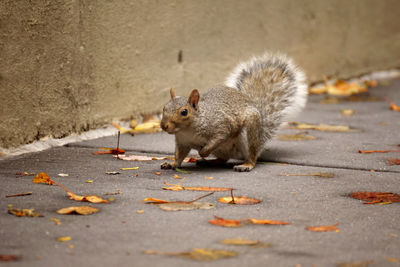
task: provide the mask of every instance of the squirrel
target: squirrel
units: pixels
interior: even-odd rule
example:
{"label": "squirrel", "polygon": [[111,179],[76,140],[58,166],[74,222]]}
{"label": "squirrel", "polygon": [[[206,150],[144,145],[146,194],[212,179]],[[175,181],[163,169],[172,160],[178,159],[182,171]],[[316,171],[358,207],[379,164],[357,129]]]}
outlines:
{"label": "squirrel", "polygon": [[246,172],[251,170],[255,167],[258,157],[264,149],[266,144],[273,136],[282,123],[298,112],[305,106],[307,99],[307,86],[305,82],[305,74],[291,59],[284,55],[267,53],[262,56],[253,58],[246,62],[239,64],[228,77],[224,85],[217,85],[200,96],[198,89],[193,89],[188,98],[176,96],[172,87],[170,91],[170,100],[163,109],[161,128],[169,134],[175,134],[175,158],[173,163],[166,162],[161,165],[162,169],[171,169],[179,168],[191,149],[197,150],[203,159],[211,154],[215,156],[218,161],[225,162],[230,159],[244,159],[243,163],[233,167],[235,171]]}

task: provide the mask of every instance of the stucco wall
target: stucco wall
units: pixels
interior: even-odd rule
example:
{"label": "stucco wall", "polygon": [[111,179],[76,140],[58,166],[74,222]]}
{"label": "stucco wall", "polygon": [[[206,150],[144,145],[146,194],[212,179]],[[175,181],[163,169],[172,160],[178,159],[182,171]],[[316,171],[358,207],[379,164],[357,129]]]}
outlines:
{"label": "stucco wall", "polygon": [[321,80],[324,74],[344,78],[358,75],[372,71],[400,67],[400,2],[396,0],[333,1],[325,0],[294,1],[290,0],[248,1],[233,0],[219,1],[206,0],[202,1],[121,1],[81,1],[77,0],[51,1],[24,1],[2,0],[0,7],[0,147],[10,147],[31,142],[47,135],[59,137],[96,127],[115,119],[125,119],[138,114],[159,112],[168,98],[168,91],[171,86],[175,88],[178,94],[184,94],[193,88],[205,89],[209,86],[222,81],[237,62],[267,50],[284,52],[293,57],[305,70],[311,82]]}

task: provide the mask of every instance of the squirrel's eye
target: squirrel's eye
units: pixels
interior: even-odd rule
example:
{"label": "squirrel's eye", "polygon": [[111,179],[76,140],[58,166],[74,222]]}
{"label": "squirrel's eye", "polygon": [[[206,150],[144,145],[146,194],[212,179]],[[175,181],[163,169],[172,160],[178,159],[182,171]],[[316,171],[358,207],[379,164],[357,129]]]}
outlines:
{"label": "squirrel's eye", "polygon": [[188,112],[188,110],[187,109],[183,109],[181,112],[182,117],[183,116],[187,116]]}

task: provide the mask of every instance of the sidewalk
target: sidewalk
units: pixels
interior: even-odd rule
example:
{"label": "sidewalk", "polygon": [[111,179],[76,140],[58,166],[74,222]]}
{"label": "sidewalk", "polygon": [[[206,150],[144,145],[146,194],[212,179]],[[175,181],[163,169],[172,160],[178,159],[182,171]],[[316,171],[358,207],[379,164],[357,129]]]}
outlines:
{"label": "sidewalk", "polygon": [[[400,158],[400,152],[360,154],[358,150],[382,150],[399,149],[400,112],[391,111],[385,97],[400,104],[400,78],[388,85],[369,89],[371,95],[380,101],[354,102],[345,101],[334,104],[320,104],[326,96],[310,96],[306,110],[295,121],[313,124],[348,125],[357,132],[327,132],[307,130],[308,134],[318,139],[305,141],[282,141],[275,138],[260,159],[271,163],[259,163],[251,173],[235,173],[230,167],[199,167],[192,163],[185,163],[183,169],[192,173],[176,173],[185,180],[174,179],[175,170],[159,170],[162,160],[144,161],[123,161],[108,155],[92,155],[101,147],[116,147],[116,136],[81,142],[36,153],[27,154],[0,161],[0,206],[3,210],[0,215],[0,255],[20,255],[16,262],[0,262],[3,266],[200,266],[204,263],[184,258],[165,255],[148,255],[143,251],[181,252],[199,248],[237,251],[238,255],[231,258],[206,262],[210,266],[335,266],[340,263],[369,262],[369,266],[399,266],[400,256],[400,203],[366,205],[362,201],[348,197],[349,193],[359,191],[388,192],[400,194],[400,165],[389,165],[386,158]],[[235,197],[244,195],[263,201],[255,205],[235,205],[218,203],[218,197],[230,196],[230,192],[217,192],[198,201],[214,203],[214,209],[183,211],[164,211],[156,206],[142,203],[143,198],[190,201],[207,193],[200,191],[175,191],[163,190],[164,182],[186,186],[234,188]],[[121,135],[120,146],[130,155],[147,155],[156,156],[173,155],[175,137],[162,133],[143,135]],[[66,192],[59,187],[32,183],[32,176],[16,176],[17,172],[48,173],[50,177],[78,195],[94,195],[116,199],[108,204],[81,203],[68,199]],[[246,225],[236,228],[227,228],[207,223],[215,215],[228,219],[264,219],[286,221],[290,225]],[[88,216],[56,214],[56,210],[71,206],[89,206],[99,208],[100,212]],[[239,238],[257,240],[272,246],[258,247],[224,245],[218,242],[228,238]],[[19,217],[7,214],[7,204],[12,204],[14,208],[33,208],[44,216],[39,218]],[[339,232],[311,232],[304,228],[308,226],[332,225],[338,223]],[[333,178],[306,176],[285,176],[285,174],[304,174],[309,173],[333,173]],[[285,127],[278,134],[294,134],[305,131]],[[6,195],[31,191],[33,195],[5,198]],[[354,109],[356,114],[346,117],[339,112],[343,109]],[[56,241],[61,236],[70,236],[71,240],[67,242]],[[58,218],[62,224],[57,225],[49,218]],[[127,167],[140,167],[136,170],[119,170]],[[68,173],[69,177],[59,177],[58,173]],[[104,193],[119,192],[120,194],[104,196]],[[118,175],[105,174],[111,171],[119,171]]]}

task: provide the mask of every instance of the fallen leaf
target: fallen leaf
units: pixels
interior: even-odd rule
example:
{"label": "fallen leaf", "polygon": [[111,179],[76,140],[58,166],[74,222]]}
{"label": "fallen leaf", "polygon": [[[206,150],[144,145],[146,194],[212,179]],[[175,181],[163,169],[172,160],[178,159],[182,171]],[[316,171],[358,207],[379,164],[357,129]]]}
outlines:
{"label": "fallen leaf", "polygon": [[204,198],[214,193],[215,192],[211,192],[211,193],[206,194],[199,197],[191,201],[168,201],[155,198],[146,198],[142,201],[145,202],[147,204],[156,204],[173,203],[188,204],[193,203],[200,199]]}
{"label": "fallen leaf", "polygon": [[273,220],[260,220],[251,218],[247,220],[253,224],[259,224],[276,225],[286,225],[290,224],[289,222]]}
{"label": "fallen leaf", "polygon": [[312,94],[321,94],[326,93],[330,95],[341,96],[349,96],[354,94],[363,93],[368,91],[367,88],[368,84],[364,83],[365,84],[353,82],[351,83],[342,80],[338,80],[333,84],[328,84],[327,80],[325,80],[325,82],[324,86],[318,87],[309,88],[309,93]]}
{"label": "fallen leaf", "polygon": [[119,123],[115,122],[111,124],[113,125],[111,126],[113,126],[122,134],[128,133],[135,134],[132,131],[132,129],[129,129],[121,126]]}
{"label": "fallen leaf", "polygon": [[176,179],[184,179],[184,177],[182,177],[176,174],[175,173],[173,177]]}
{"label": "fallen leaf", "polygon": [[363,154],[378,153],[382,153],[395,152],[399,152],[400,150],[398,149],[393,149],[389,150],[359,150],[359,153]]}
{"label": "fallen leaf", "polygon": [[160,124],[160,120],[149,120],[149,121],[139,124],[131,130],[134,134],[139,133],[154,133],[162,131]]}
{"label": "fallen leaf", "polygon": [[44,216],[40,214],[35,212],[34,209],[18,209],[12,208],[12,205],[9,205],[8,209],[8,213],[14,215],[18,217],[42,217]]}
{"label": "fallen leaf", "polygon": [[400,111],[400,106],[397,105],[393,103],[393,102],[386,98],[386,100],[390,105],[390,109],[394,111]]}
{"label": "fallen leaf", "polygon": [[267,220],[261,219],[262,220],[252,218],[239,220],[228,220],[214,215],[215,219],[213,219],[209,220],[209,223],[216,225],[227,227],[237,227],[241,226],[245,224],[254,224],[273,225],[286,225],[290,224],[290,223],[282,221],[271,220]]}
{"label": "fallen leaf", "polygon": [[120,172],[116,171],[108,171],[110,172],[106,172],[106,174],[111,175],[115,175],[122,174]]}
{"label": "fallen leaf", "polygon": [[62,214],[75,214],[84,215],[88,215],[99,212],[99,209],[87,206],[80,206],[76,207],[70,207],[64,208],[57,210],[57,213]]}
{"label": "fallen leaf", "polygon": [[120,170],[137,170],[140,168],[138,167],[132,167],[128,168],[120,168]]}
{"label": "fallen leaf", "polygon": [[213,177],[204,177],[204,179],[209,180],[211,180],[215,178]]}
{"label": "fallen leaf", "polygon": [[388,158],[387,160],[389,165],[400,165],[400,158]]}
{"label": "fallen leaf", "polygon": [[169,184],[164,182],[164,184],[168,185],[168,187],[163,187],[162,189],[166,190],[179,191],[185,190],[194,191],[202,191],[213,192],[230,191],[234,189],[232,188],[214,187],[197,187],[185,186],[181,186],[180,183],[176,185],[174,184]]}
{"label": "fallen leaf", "polygon": [[66,242],[71,240],[72,238],[69,236],[63,236],[65,237],[60,237],[56,240],[59,242]]}
{"label": "fallen leaf", "polygon": [[168,158],[169,157],[152,157],[140,155],[116,155],[112,157],[115,157],[122,160],[133,161],[145,161],[160,160],[164,160]]}
{"label": "fallen leaf", "polygon": [[108,203],[108,201],[101,198],[95,195],[88,195],[80,196],[70,192],[68,192],[68,195],[71,200],[73,200],[83,202],[100,203]]}
{"label": "fallen leaf", "polygon": [[381,101],[381,99],[375,96],[361,95],[351,95],[353,96],[341,97],[340,98],[328,96],[324,99],[319,102],[322,104],[336,104],[344,102],[372,102]]}
{"label": "fallen leaf", "polygon": [[93,152],[94,155],[109,154],[117,155],[122,154],[126,153],[125,152],[125,150],[118,148],[110,148],[110,149],[102,151]]}
{"label": "fallen leaf", "polygon": [[169,201],[159,199],[155,198],[146,198],[142,201],[148,204],[156,204],[165,203],[169,203]]}
{"label": "fallen leaf", "polygon": [[224,258],[228,258],[233,257],[238,255],[238,252],[226,250],[223,250],[205,249],[196,248],[192,250],[185,252],[161,252],[149,250],[145,250],[145,254],[152,255],[164,255],[178,257],[182,257],[198,261],[207,261],[216,260]]}
{"label": "fallen leaf", "polygon": [[350,116],[354,115],[355,111],[351,109],[342,109],[341,112],[342,115],[346,116]]}
{"label": "fallen leaf", "polygon": [[16,255],[12,255],[0,254],[0,262],[5,262],[18,261],[20,258],[20,256]]}
{"label": "fallen leaf", "polygon": [[179,203],[181,202],[171,202],[167,203],[162,203],[158,205],[158,207],[166,211],[175,211],[186,210],[205,209],[210,209],[215,208],[215,205],[211,203],[203,202],[192,202],[184,203],[186,202]]}
{"label": "fallen leaf", "polygon": [[348,195],[350,196],[350,197],[361,200],[368,201],[363,203],[365,204],[377,204],[383,202],[400,202],[400,197],[398,194],[387,192],[354,192]]}
{"label": "fallen leaf", "polygon": [[288,123],[293,126],[297,129],[308,130],[314,130],[332,132],[359,132],[359,130],[351,128],[349,126],[337,125],[318,124],[320,125],[309,124],[303,123],[293,122]]}
{"label": "fallen leaf", "polygon": [[68,177],[69,175],[70,174],[60,173],[59,172],[58,176],[63,177]]}
{"label": "fallen leaf", "polygon": [[106,200],[110,202],[111,202],[115,200],[116,199],[111,197]]}
{"label": "fallen leaf", "polygon": [[6,195],[6,198],[12,197],[16,197],[23,196],[32,195],[32,192],[25,192],[27,193],[22,193],[12,194]]}
{"label": "fallen leaf", "polygon": [[318,139],[316,137],[306,134],[301,133],[299,134],[283,134],[277,135],[277,138],[282,141],[305,141]]}
{"label": "fallen leaf", "polygon": [[241,245],[252,246],[256,245],[260,243],[260,241],[256,240],[250,240],[239,238],[230,238],[223,240],[218,243],[229,245]]}
{"label": "fallen leaf", "polygon": [[370,260],[371,261],[355,262],[341,263],[337,263],[337,266],[340,267],[365,267],[369,266],[369,265],[374,263],[374,261]]}
{"label": "fallen leaf", "polygon": [[52,181],[47,173],[42,172],[42,173],[37,174],[33,179],[33,183],[42,183],[50,185],[53,184],[53,181]]}
{"label": "fallen leaf", "polygon": [[157,172],[154,174],[158,175],[161,175],[161,172]]}
{"label": "fallen leaf", "polygon": [[337,229],[338,223],[337,223],[333,225],[311,226],[313,227],[308,226],[305,228],[309,231],[316,232],[331,232],[331,231],[335,232],[339,232],[339,231],[338,227]]}
{"label": "fallen leaf", "polygon": [[400,258],[396,258],[388,257],[384,259],[386,260],[393,263],[400,263]]}
{"label": "fallen leaf", "polygon": [[51,218],[48,220],[55,222],[56,225],[60,225],[61,223],[59,219],[55,218]]}
{"label": "fallen leaf", "polygon": [[218,199],[218,202],[230,204],[243,205],[251,205],[256,204],[261,202],[262,201],[257,199],[251,198],[249,198],[245,196],[237,197],[227,196],[229,197],[222,197]]}
{"label": "fallen leaf", "polygon": [[334,174],[332,173],[315,173],[311,172],[309,173],[303,173],[305,174],[297,173],[299,174],[295,173],[279,174],[279,176],[312,176],[326,178],[333,178],[334,176]]}
{"label": "fallen leaf", "polygon": [[143,208],[142,210],[137,210],[136,213],[140,214],[144,213],[144,212]]}
{"label": "fallen leaf", "polygon": [[87,180],[86,183],[93,183],[93,180]]}

